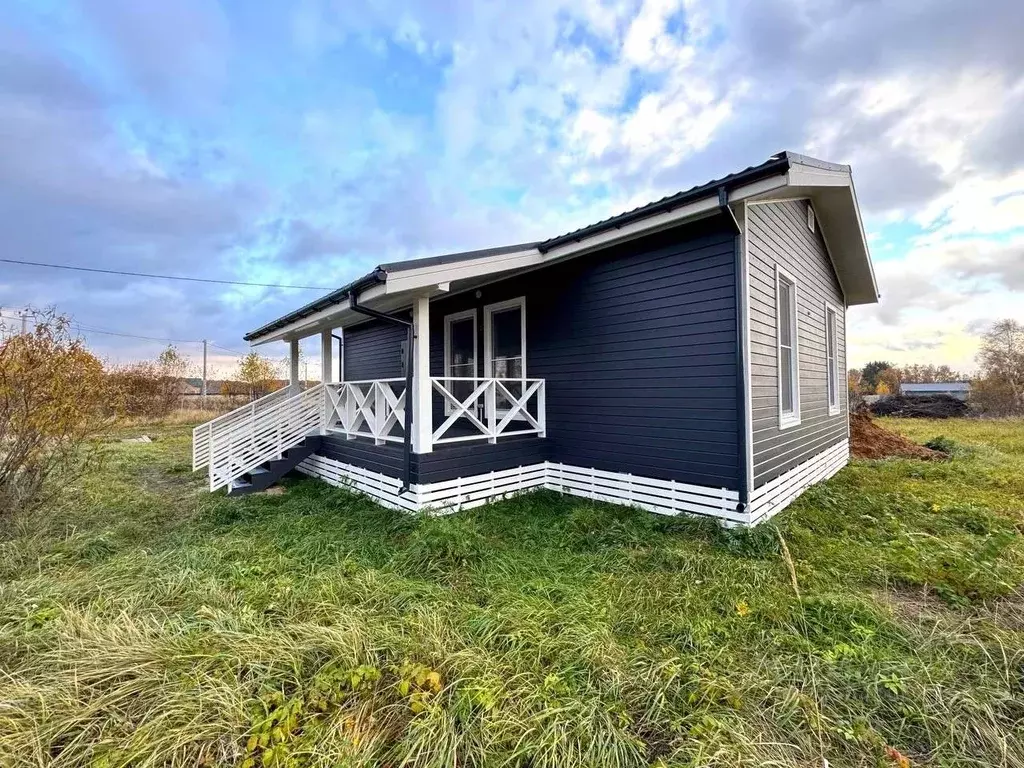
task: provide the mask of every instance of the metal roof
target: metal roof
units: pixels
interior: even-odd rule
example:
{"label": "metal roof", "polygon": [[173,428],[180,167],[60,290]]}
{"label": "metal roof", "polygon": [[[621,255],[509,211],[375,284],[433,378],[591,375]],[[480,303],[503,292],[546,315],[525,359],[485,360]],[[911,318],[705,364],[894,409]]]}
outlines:
{"label": "metal roof", "polygon": [[578,241],[604,231],[621,227],[633,221],[674,209],[693,201],[706,197],[721,188],[728,189],[787,171],[793,163],[830,170],[849,170],[849,166],[835,164],[787,151],[774,154],[764,162],[704,183],[626,212],[544,241],[454,253],[425,258],[384,263],[368,274],[332,292],[245,335],[245,341],[252,341],[328,307],[346,302],[352,293],[375,284],[386,282],[388,273],[421,267],[442,265],[536,248],[543,253],[564,244]]}
{"label": "metal roof", "polygon": [[569,242],[575,242],[607,230],[621,227],[633,221],[676,208],[707,196],[723,186],[727,189],[787,171],[793,161],[834,170],[844,170],[848,167],[829,163],[789,152],[785,151],[774,154],[764,162],[704,183],[617,215],[542,242],[537,246],[542,253]]}
{"label": "metal roof", "polygon": [[970,382],[962,382],[930,383],[923,383],[905,382],[901,384],[901,389],[907,391],[930,392],[963,391],[969,391],[971,388]]}

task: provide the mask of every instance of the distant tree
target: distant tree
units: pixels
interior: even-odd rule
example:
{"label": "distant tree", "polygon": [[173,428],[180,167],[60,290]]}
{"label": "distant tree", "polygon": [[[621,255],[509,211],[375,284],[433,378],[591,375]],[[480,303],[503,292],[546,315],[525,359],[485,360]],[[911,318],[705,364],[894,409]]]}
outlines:
{"label": "distant tree", "polygon": [[951,369],[948,365],[914,364],[900,368],[903,381],[919,383],[946,383],[967,380],[964,375]]}
{"label": "distant tree", "polygon": [[255,350],[242,357],[239,362],[238,371],[235,378],[248,388],[248,396],[252,401],[268,394],[277,388],[277,374],[274,364],[269,360],[263,357]]}
{"label": "distant tree", "polygon": [[850,412],[856,411],[864,404],[862,388],[862,375],[860,370],[856,369],[849,369],[847,377],[848,387],[848,403]]}
{"label": "distant tree", "polygon": [[935,382],[940,383],[949,383],[961,381],[966,381],[969,377],[952,369],[946,365],[941,365],[936,368],[935,375]]}
{"label": "distant tree", "polygon": [[980,390],[977,394],[984,396],[986,392],[1000,393],[1007,409],[1014,414],[1024,412],[1024,325],[1011,318],[995,323],[983,336],[978,358],[980,370]]}
{"label": "distant tree", "polygon": [[848,369],[848,389],[852,392],[859,392],[862,384],[863,377],[861,371],[857,369]]}
{"label": "distant tree", "polygon": [[890,369],[893,367],[891,363],[884,361],[874,361],[869,363],[862,369],[862,378],[864,385],[872,391],[876,390],[878,383],[878,375],[884,370]]}
{"label": "distant tree", "polygon": [[878,372],[877,376],[876,393],[880,395],[887,394],[895,394],[900,392],[901,376],[899,369],[890,367]]}

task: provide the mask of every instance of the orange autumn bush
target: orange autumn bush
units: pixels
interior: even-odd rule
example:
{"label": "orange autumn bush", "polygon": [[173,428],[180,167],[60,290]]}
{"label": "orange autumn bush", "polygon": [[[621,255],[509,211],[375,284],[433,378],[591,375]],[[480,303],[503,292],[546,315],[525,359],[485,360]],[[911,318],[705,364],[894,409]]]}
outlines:
{"label": "orange autumn bush", "polygon": [[98,457],[98,447],[93,439],[104,426],[105,384],[102,363],[84,347],[82,340],[72,337],[68,317],[48,311],[34,313],[33,329],[27,333],[13,334],[0,341],[0,519],[45,500],[52,480],[73,478],[85,471]]}

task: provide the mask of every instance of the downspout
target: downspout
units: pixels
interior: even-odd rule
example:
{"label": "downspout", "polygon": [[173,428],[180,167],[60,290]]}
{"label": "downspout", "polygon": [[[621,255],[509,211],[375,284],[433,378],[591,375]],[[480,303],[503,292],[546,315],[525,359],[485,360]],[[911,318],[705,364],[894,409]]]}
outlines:
{"label": "downspout", "polygon": [[340,381],[344,381],[344,341],[342,336],[332,333],[332,337],[338,341],[338,380]]}
{"label": "downspout", "polygon": [[412,476],[412,450],[413,390],[414,338],[414,330],[412,322],[359,305],[356,293],[352,292],[349,297],[349,306],[355,312],[390,323],[405,326],[407,330],[406,371],[406,400],[404,426],[404,461],[403,482],[399,492],[399,496],[410,489]]}
{"label": "downspout", "polygon": [[744,308],[742,300],[743,290],[741,228],[728,202],[728,190],[723,186],[718,189],[719,210],[731,224],[734,236],[735,304],[736,308],[735,316],[737,345],[736,349],[737,385],[736,401],[737,413],[737,438],[738,454],[739,500],[737,512],[743,513],[748,509],[750,479],[747,475],[747,449],[746,398],[746,371],[743,351],[746,343],[744,336]]}

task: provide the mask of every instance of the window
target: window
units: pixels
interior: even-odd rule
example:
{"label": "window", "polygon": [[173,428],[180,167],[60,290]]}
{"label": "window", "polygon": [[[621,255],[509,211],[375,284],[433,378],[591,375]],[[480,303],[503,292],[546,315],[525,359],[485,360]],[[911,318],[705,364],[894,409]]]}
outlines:
{"label": "window", "polygon": [[839,390],[838,341],[838,324],[839,310],[834,306],[826,302],[825,309],[826,351],[827,373],[827,384],[828,406],[829,415],[838,415],[841,410]]}
{"label": "window", "polygon": [[807,217],[807,225],[809,229],[812,233],[815,232],[815,215],[812,206],[808,202],[806,215]]}
{"label": "window", "polygon": [[800,423],[800,415],[798,365],[797,296],[795,280],[776,266],[778,364],[779,374],[779,427],[783,428]]}

